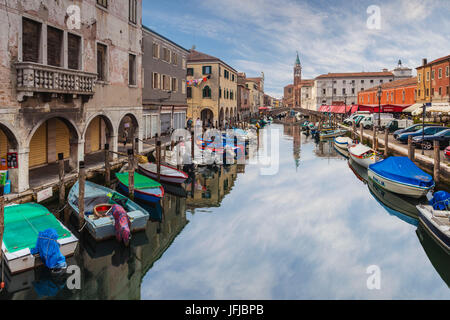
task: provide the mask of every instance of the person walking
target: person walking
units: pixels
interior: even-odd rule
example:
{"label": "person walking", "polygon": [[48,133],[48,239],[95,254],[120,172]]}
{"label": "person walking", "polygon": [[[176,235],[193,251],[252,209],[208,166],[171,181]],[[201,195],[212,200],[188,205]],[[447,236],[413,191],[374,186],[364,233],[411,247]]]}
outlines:
{"label": "person walking", "polygon": [[190,131],[192,127],[192,124],[193,122],[191,118],[189,118],[187,122],[187,129]]}

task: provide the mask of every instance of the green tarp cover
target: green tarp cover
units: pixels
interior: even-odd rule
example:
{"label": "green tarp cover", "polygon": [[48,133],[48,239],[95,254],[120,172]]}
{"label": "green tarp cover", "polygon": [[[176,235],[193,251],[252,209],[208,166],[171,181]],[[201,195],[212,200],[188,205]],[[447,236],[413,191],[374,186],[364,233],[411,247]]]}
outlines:
{"label": "green tarp cover", "polygon": [[50,228],[56,230],[59,239],[70,237],[72,234],[59,223],[52,213],[51,213],[44,207],[35,203],[28,203],[26,204],[9,206],[5,207],[4,222],[5,225],[3,241],[7,250],[12,253],[27,248],[31,248],[35,247],[39,232],[43,231]]}
{"label": "green tarp cover", "polygon": [[[162,185],[161,184],[154,180],[135,172],[134,175],[134,188],[139,190],[140,189],[145,189],[158,188]],[[129,181],[129,175],[126,171],[126,173],[116,173],[116,176],[121,183],[128,187]]]}

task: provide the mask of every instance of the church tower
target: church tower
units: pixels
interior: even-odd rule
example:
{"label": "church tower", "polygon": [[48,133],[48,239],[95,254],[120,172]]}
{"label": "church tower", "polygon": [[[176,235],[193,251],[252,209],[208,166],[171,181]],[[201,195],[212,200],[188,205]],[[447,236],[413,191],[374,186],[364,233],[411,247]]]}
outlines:
{"label": "church tower", "polygon": [[297,51],[297,56],[294,68],[294,86],[297,87],[301,82],[301,77],[302,69],[300,61],[298,52]]}

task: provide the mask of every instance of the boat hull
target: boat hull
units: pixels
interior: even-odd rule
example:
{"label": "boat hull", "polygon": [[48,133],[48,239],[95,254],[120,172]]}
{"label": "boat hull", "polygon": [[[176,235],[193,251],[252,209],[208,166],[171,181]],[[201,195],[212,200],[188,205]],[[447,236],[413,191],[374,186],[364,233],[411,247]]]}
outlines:
{"label": "boat hull", "polygon": [[[168,175],[160,174],[160,180],[163,182],[175,184],[180,184],[184,183],[187,178],[187,174],[185,177],[177,177]],[[157,180],[158,176],[157,173],[146,169],[142,166],[139,166],[139,171],[148,177]]]}
{"label": "boat hull", "polygon": [[[450,237],[441,230],[438,227],[431,219],[433,213],[426,209],[426,206],[421,205],[418,205],[417,208],[419,212],[419,221],[425,228],[430,235],[446,252],[450,254]],[[431,208],[431,206],[427,206],[427,207]]]}
{"label": "boat hull", "polygon": [[369,168],[368,173],[369,178],[381,187],[389,191],[397,194],[401,194],[409,197],[416,198],[420,198],[426,195],[429,191],[433,189],[434,185],[431,187],[423,187],[405,184],[386,178],[376,173]]}
{"label": "boat hull", "polygon": [[349,154],[352,160],[353,160],[360,165],[366,168],[369,168],[369,165],[373,164],[380,160],[376,155],[373,155],[369,157],[365,158],[359,157],[349,152]]}
{"label": "boat hull", "polygon": [[[145,192],[141,190],[135,189],[134,192],[134,199],[137,200],[146,202],[151,203],[155,203],[159,202],[162,197],[164,193],[162,190],[161,195],[149,193],[150,192]],[[119,181],[118,186],[119,190],[128,196],[129,194],[129,188],[120,182]],[[161,188],[157,189],[161,190]],[[151,190],[153,189],[149,189],[147,190]]]}

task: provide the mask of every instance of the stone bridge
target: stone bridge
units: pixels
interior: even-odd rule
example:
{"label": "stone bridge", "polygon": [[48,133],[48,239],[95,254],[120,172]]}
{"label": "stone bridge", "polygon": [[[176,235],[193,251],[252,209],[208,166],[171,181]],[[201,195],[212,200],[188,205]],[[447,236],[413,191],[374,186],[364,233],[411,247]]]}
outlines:
{"label": "stone bridge", "polygon": [[269,112],[270,115],[275,116],[285,112],[289,112],[292,110],[296,112],[300,112],[303,115],[308,116],[325,117],[325,115],[321,112],[307,109],[299,108],[291,108],[285,107],[283,108],[277,108],[270,111]]}

